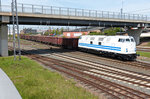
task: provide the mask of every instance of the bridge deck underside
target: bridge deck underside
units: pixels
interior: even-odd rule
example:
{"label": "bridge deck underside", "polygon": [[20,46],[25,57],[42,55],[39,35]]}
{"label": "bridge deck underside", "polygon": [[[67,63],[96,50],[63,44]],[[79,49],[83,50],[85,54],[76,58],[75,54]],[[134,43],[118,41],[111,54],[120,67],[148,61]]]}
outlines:
{"label": "bridge deck underside", "polygon": [[[140,23],[140,25],[145,24],[147,23],[144,21],[139,21],[133,20],[135,21],[127,20],[114,19],[98,18],[81,17],[67,16],[51,15],[35,14],[26,13],[26,14],[19,13],[18,16],[19,14],[19,24],[30,25],[50,25],[67,26],[94,26],[111,27],[123,27],[127,26],[127,27],[131,26],[132,27],[137,27]],[[12,17],[11,13],[6,13],[2,12],[4,13],[0,13],[0,21],[1,23],[12,24]],[[2,17],[8,17],[8,22],[3,22],[3,19],[6,19]]]}

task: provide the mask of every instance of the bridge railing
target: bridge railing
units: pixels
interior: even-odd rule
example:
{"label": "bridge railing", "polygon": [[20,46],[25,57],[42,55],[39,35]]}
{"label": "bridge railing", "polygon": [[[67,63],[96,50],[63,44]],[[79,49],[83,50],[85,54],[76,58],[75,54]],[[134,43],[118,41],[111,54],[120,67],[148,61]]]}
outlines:
{"label": "bridge railing", "polygon": [[[33,5],[27,4],[18,4],[18,11],[19,13],[23,13],[40,14],[48,14],[52,15],[67,16],[84,17],[96,18],[113,19],[127,20],[144,21],[148,21],[148,19],[146,15],[137,14],[133,14],[123,13],[122,14],[118,12],[101,11],[93,10],[87,10],[83,9],[69,8],[62,7],[48,6]],[[11,6],[9,5],[2,5],[1,8],[1,12],[11,12]]]}

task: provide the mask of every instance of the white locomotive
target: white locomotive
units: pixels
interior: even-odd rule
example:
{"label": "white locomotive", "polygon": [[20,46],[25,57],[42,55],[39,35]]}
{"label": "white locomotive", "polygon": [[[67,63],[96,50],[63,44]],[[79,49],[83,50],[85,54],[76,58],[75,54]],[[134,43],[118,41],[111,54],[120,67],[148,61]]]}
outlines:
{"label": "white locomotive", "polygon": [[137,55],[136,52],[136,42],[135,42],[133,37],[129,36],[95,36],[85,35],[80,37],[78,45],[79,49],[86,51],[95,51],[102,54],[106,56],[111,56],[116,57],[120,59],[127,60],[135,60]]}

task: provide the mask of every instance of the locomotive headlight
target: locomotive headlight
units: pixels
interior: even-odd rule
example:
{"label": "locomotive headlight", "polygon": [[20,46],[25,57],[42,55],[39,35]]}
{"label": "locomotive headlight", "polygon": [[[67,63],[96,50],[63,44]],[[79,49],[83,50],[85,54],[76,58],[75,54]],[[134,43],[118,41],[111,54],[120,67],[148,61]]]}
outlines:
{"label": "locomotive headlight", "polygon": [[128,52],[128,48],[126,48],[126,52]]}

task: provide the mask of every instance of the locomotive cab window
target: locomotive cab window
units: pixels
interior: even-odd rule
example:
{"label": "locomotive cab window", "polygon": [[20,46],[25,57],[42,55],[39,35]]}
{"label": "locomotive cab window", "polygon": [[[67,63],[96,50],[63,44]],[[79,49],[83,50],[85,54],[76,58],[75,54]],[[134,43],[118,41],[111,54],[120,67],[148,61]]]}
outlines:
{"label": "locomotive cab window", "polygon": [[130,39],[126,39],[126,42],[130,42]]}
{"label": "locomotive cab window", "polygon": [[124,42],[126,40],[124,39],[119,39],[118,42]]}
{"label": "locomotive cab window", "polygon": [[134,39],[132,37],[131,42],[134,42]]}

